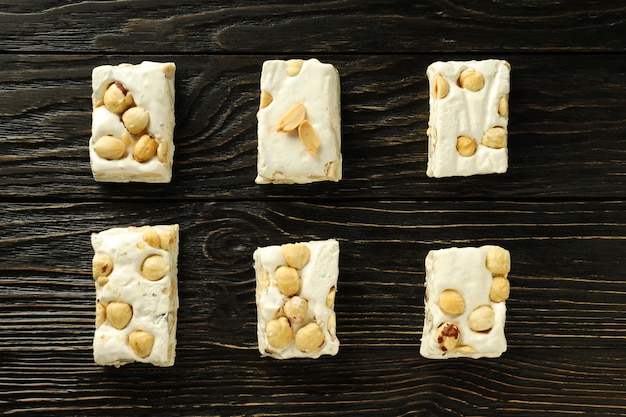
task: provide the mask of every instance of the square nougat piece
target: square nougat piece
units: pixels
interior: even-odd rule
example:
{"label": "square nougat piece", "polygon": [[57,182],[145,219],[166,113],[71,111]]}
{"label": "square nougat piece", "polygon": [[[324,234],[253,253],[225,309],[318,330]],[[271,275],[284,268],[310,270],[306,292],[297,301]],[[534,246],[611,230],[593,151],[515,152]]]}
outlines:
{"label": "square nougat piece", "polygon": [[119,366],[132,362],[144,362],[159,366],[173,366],[175,358],[177,315],[178,306],[177,261],[179,246],[179,225],[159,225],[154,226],[115,228],[92,234],[91,241],[95,254],[93,260],[93,274],[96,290],[96,328],[93,341],[94,360],[97,364]]}
{"label": "square nougat piece", "polygon": [[507,347],[504,331],[506,307],[505,300],[509,297],[510,285],[507,277],[510,270],[510,255],[508,251],[498,246],[487,245],[479,247],[452,248],[430,251],[425,259],[426,277],[425,304],[425,319],[420,351],[421,356],[432,359],[444,359],[458,357],[500,357]]}
{"label": "square nougat piece", "polygon": [[508,167],[508,152],[507,147],[509,108],[508,101],[510,86],[510,66],[507,61],[490,59],[481,61],[461,61],[435,62],[428,67],[427,72],[430,88],[430,113],[428,129],[428,155],[427,176],[434,177],[467,176],[479,174],[504,173]]}
{"label": "square nougat piece", "polygon": [[171,181],[174,149],[173,135],[174,123],[174,79],[176,67],[174,63],[159,63],[147,61],[137,65],[121,64],[116,66],[106,65],[95,67],[92,73],[92,102],[93,106],[92,121],[92,133],[89,143],[90,162],[93,175],[96,181],[111,182],[128,182],[167,183]]}
{"label": "square nougat piece", "polygon": [[270,246],[256,249],[253,256],[256,275],[256,292],[258,349],[262,355],[278,359],[299,358],[317,358],[323,355],[336,355],[339,348],[339,341],[336,335],[336,320],[334,305],[338,276],[339,244],[335,239]]}
{"label": "square nougat piece", "polygon": [[260,83],[261,95],[260,108],[257,114],[258,124],[258,158],[256,183],[309,183],[317,181],[340,181],[342,174],[340,101],[340,84],[338,72],[333,65],[322,63],[316,59],[302,60],[270,60],[263,63]]}

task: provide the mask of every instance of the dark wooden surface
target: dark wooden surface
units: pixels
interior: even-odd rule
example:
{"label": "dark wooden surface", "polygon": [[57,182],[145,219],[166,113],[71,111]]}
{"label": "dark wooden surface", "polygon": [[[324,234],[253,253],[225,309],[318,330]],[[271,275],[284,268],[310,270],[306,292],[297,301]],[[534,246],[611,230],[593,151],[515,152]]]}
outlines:
{"label": "dark wooden surface", "polygon": [[[619,2],[459,1],[198,2],[169,0],[88,2],[41,0],[28,2],[0,0],[0,413],[8,415],[114,415],[481,416],[626,415],[626,7]],[[93,365],[91,347],[95,311],[89,233],[115,226],[176,223],[181,225],[179,342],[175,367],[165,369],[136,364],[114,369]],[[341,76],[344,178],[340,183],[282,186],[256,186],[256,117],[261,63],[267,58],[316,57],[337,67]],[[91,68],[104,63],[139,62],[146,59],[176,62],[176,150],[173,182],[168,185],[98,184],[91,177],[87,149],[91,118]],[[337,297],[338,335],[342,343],[338,356],[312,360],[279,361],[258,357],[252,253],[257,246],[334,237],[341,245],[339,292]],[[508,174],[435,180],[425,177],[428,107],[426,68],[434,60],[494,58],[505,58],[512,64],[511,117],[509,131],[510,168]],[[511,251],[513,260],[506,330],[510,350],[498,359],[430,361],[418,354],[423,318],[424,258],[430,249],[498,243]]]}

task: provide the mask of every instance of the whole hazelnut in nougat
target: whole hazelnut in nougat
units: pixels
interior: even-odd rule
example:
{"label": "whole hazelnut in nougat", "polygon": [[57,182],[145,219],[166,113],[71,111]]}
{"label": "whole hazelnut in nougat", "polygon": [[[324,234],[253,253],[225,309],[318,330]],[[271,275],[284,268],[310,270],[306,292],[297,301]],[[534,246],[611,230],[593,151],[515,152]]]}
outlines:
{"label": "whole hazelnut in nougat", "polygon": [[425,316],[420,352],[422,356],[432,359],[444,359],[458,357],[497,357],[506,351],[507,346],[504,332],[506,308],[505,301],[509,297],[510,287],[507,277],[511,267],[510,255],[508,251],[498,246],[488,245],[480,247],[450,248],[430,251],[425,260],[426,277]]}
{"label": "whole hazelnut in nougat", "polygon": [[126,64],[97,66],[92,72],[92,133],[89,142],[90,163],[94,179],[103,182],[134,182],[167,183],[171,181],[174,149],[173,135],[174,129],[174,79],[176,67],[174,63],[161,63],[145,61],[137,65]]}
{"label": "whole hazelnut in nougat", "polygon": [[434,177],[467,176],[481,174],[504,173],[508,168],[508,129],[509,109],[508,102],[510,86],[510,66],[506,61],[492,59],[480,61],[459,61],[435,62],[428,67],[427,72],[430,88],[430,113],[427,132],[428,140],[428,153],[427,176]]}
{"label": "whole hazelnut in nougat", "polygon": [[339,348],[339,341],[336,334],[336,316],[334,310],[338,277],[339,245],[335,239],[322,241],[312,241],[270,246],[258,248],[253,255],[256,278],[256,294],[258,347],[261,355],[278,359],[299,358],[317,358],[323,355],[336,355]]}
{"label": "whole hazelnut in nougat", "polygon": [[138,227],[114,228],[92,234],[91,241],[95,253],[92,262],[92,270],[95,283],[96,305],[96,327],[93,340],[93,353],[95,362],[100,365],[112,365],[117,367],[132,362],[144,362],[159,366],[173,366],[175,357],[178,299],[177,266],[179,225],[157,225]]}

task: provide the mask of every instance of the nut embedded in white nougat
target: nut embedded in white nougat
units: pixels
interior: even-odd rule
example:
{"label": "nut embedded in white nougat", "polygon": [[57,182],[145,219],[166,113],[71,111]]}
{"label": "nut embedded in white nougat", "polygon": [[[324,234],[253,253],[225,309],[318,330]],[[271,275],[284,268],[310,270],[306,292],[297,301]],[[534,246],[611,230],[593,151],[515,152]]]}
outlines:
{"label": "nut embedded in white nougat", "polygon": [[174,149],[173,134],[175,121],[174,112],[175,93],[174,88],[175,64],[145,61],[137,65],[126,64],[97,66],[92,72],[92,130],[89,142],[90,165],[95,180],[105,182],[130,182],[167,183],[171,181]]}
{"label": "nut embedded in white nougat", "polygon": [[429,101],[430,111],[427,134],[428,138],[428,153],[427,176],[434,177],[467,176],[481,174],[504,173],[508,168],[508,128],[509,110],[508,101],[510,86],[510,66],[507,61],[491,59],[479,61],[459,61],[435,62],[428,67],[427,72],[430,88]]}
{"label": "nut embedded in white nougat", "polygon": [[338,71],[333,65],[322,63],[318,59],[300,60],[269,60],[263,63],[260,82],[261,102],[257,115],[258,123],[258,155],[256,184],[276,183],[309,183],[319,181],[340,181],[342,174],[340,100],[340,83]]}
{"label": "nut embedded in white nougat", "polygon": [[323,355],[337,355],[340,343],[336,335],[336,320],[334,305],[339,269],[339,243],[333,239],[322,241],[313,241],[258,248],[253,255],[256,278],[256,292],[258,349],[262,355],[278,359],[299,358],[317,358]]}
{"label": "nut embedded in white nougat", "polygon": [[143,362],[165,367],[174,365],[175,358],[178,296],[177,259],[179,248],[179,226],[175,224],[137,227],[115,228],[92,234],[91,241],[95,254],[93,260],[93,273],[96,291],[96,327],[93,340],[93,353],[95,362],[100,365],[112,365],[117,367],[132,362]]}
{"label": "nut embedded in white nougat", "polygon": [[420,349],[420,355],[432,359],[445,359],[459,357],[479,358],[484,357],[499,357],[508,348],[504,331],[506,310],[505,300],[509,297],[509,286],[507,277],[510,269],[510,255],[508,251],[498,246],[486,245],[479,247],[451,248],[429,251],[425,261],[426,276],[425,303],[425,317]]}

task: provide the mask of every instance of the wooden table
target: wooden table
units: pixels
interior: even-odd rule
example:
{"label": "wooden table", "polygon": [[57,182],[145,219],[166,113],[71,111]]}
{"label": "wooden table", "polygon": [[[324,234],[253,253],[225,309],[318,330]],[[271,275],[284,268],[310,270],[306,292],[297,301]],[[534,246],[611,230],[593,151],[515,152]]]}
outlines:
{"label": "wooden table", "polygon": [[[0,411],[9,415],[254,415],[485,416],[626,415],[626,39],[626,8],[619,2],[461,1],[451,2],[369,1],[281,2],[160,0],[83,2],[68,0],[0,1]],[[179,342],[175,367],[163,368],[134,364],[119,369],[96,366],[92,358],[94,307],[90,233],[116,226],[170,223],[181,226]],[[341,76],[344,179],[338,183],[280,186],[256,186],[256,117],[261,63],[268,58],[316,58],[336,65]],[[166,185],[96,183],[91,176],[88,155],[91,115],[91,70],[98,65],[146,60],[176,62],[176,151],[173,183]],[[328,237],[341,241],[340,281],[336,307],[341,348],[338,356],[309,360],[279,361],[260,357],[256,345],[252,252],[257,246]],[[512,66],[509,173],[465,178],[431,179],[426,176],[428,88],[424,70],[435,60],[505,58]],[[432,361],[418,355],[423,320],[424,258],[430,249],[498,243],[511,251],[513,260],[506,329],[509,350],[498,359]]]}

